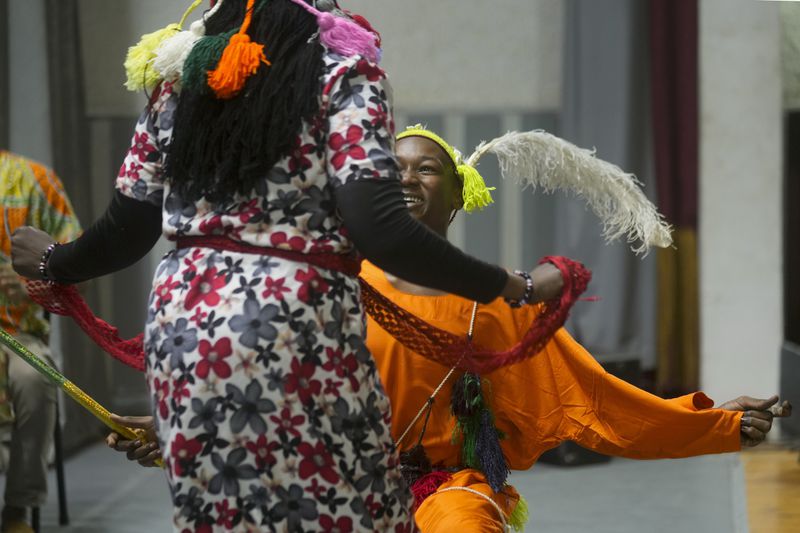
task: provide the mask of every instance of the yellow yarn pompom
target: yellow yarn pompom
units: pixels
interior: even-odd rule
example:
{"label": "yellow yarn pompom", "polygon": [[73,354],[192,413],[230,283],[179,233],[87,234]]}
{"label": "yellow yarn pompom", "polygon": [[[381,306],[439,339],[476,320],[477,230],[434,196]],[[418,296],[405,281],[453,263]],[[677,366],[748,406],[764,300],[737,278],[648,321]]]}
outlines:
{"label": "yellow yarn pompom", "polygon": [[458,173],[462,181],[464,208],[467,214],[477,209],[482,209],[490,204],[494,202],[490,192],[496,189],[487,187],[483,178],[475,168],[469,165],[462,164],[457,167]]}
{"label": "yellow yarn pompom", "polygon": [[165,40],[179,32],[181,28],[180,24],[174,23],[164,28],[148,34],[143,35],[138,43],[129,49],[124,65],[127,77],[125,85],[128,90],[135,91],[154,88],[161,80],[159,72],[151,65],[156,55],[156,51]]}
{"label": "yellow yarn pompom", "polygon": [[124,65],[127,77],[125,85],[128,90],[135,92],[144,89],[152,89],[160,83],[163,79],[158,70],[154,67],[153,63],[157,55],[157,51],[164,41],[180,32],[189,15],[201,4],[203,0],[194,0],[186,10],[178,23],[171,24],[166,27],[151,33],[143,35],[137,44],[129,48]]}

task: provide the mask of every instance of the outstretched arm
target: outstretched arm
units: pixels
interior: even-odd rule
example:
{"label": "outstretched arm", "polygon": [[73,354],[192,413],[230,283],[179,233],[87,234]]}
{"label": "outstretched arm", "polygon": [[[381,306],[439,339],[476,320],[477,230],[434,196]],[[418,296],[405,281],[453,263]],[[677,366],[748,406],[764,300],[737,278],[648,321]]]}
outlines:
{"label": "outstretched arm", "polygon": [[[558,363],[553,365],[560,391],[564,415],[564,438],[576,441],[586,447],[607,454],[643,459],[672,458],[736,451],[743,445],[755,445],[762,441],[770,429],[773,415],[766,411],[777,402],[777,398],[762,400],[743,397],[723,404],[720,408],[712,408],[713,402],[701,393],[672,400],[663,400],[609,374],[579,345],[563,330],[556,338]],[[778,412],[782,416],[790,414],[791,408],[788,404]]]}

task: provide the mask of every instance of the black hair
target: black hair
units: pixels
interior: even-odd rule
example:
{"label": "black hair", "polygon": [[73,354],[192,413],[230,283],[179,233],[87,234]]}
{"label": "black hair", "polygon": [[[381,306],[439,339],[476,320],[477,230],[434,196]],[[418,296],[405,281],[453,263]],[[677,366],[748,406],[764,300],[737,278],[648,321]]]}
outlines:
{"label": "black hair", "polygon": [[[181,93],[175,116],[172,138],[166,161],[166,179],[184,200],[195,201],[203,197],[214,203],[229,201],[235,194],[248,194],[270,169],[293,149],[296,136],[302,131],[304,123],[313,119],[319,111],[321,86],[320,81],[324,67],[320,40],[312,38],[319,28],[314,16],[288,0],[263,0],[256,5],[248,33],[253,41],[263,44],[265,53],[272,66],[261,65],[256,74],[250,77],[239,95],[229,100],[219,100],[209,92],[200,93],[186,89]],[[244,19],[246,0],[226,0],[206,22],[206,35],[218,35],[239,27]]]}

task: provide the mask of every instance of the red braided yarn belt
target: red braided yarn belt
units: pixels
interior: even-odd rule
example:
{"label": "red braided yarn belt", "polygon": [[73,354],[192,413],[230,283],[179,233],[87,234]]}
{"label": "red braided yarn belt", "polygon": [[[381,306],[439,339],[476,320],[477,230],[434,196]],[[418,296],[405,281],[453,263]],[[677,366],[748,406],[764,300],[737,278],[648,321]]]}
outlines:
{"label": "red braided yarn belt", "polygon": [[[471,343],[467,339],[435,327],[393,303],[366,282],[363,278],[359,278],[362,300],[365,310],[375,322],[410,350],[447,366],[457,365],[469,371],[482,374],[522,360],[540,352],[566,320],[571,307],[585,290],[591,278],[591,273],[581,264],[567,258],[549,256],[540,261],[553,263],[564,275],[564,287],[561,298],[545,302],[543,311],[520,342],[510,349],[503,351],[491,351]],[[74,286],[36,280],[27,280],[26,285],[31,298],[51,313],[70,317],[105,351],[123,363],[140,371],[144,371],[143,333],[131,339],[121,339],[117,328],[95,316]],[[288,250],[254,246],[224,237],[184,237],[177,240],[177,248],[199,247],[271,256],[304,263],[354,276],[360,271],[360,264],[355,256],[329,253],[305,254]]]}

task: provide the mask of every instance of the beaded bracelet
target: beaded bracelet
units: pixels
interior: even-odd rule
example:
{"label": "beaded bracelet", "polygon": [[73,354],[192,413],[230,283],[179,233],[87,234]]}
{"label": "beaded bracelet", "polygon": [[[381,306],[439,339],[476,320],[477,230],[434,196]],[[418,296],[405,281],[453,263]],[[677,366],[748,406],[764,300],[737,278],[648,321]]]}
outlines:
{"label": "beaded bracelet", "polygon": [[49,275],[48,268],[48,263],[51,256],[54,250],[61,243],[53,242],[45,249],[43,253],[38,266],[38,270],[44,281],[52,281]]}
{"label": "beaded bracelet", "polygon": [[528,272],[520,270],[515,270],[514,274],[518,275],[524,278],[526,283],[526,287],[523,296],[519,299],[506,298],[505,300],[508,305],[513,308],[519,308],[532,302],[533,298],[533,291],[534,289],[532,277]]}

